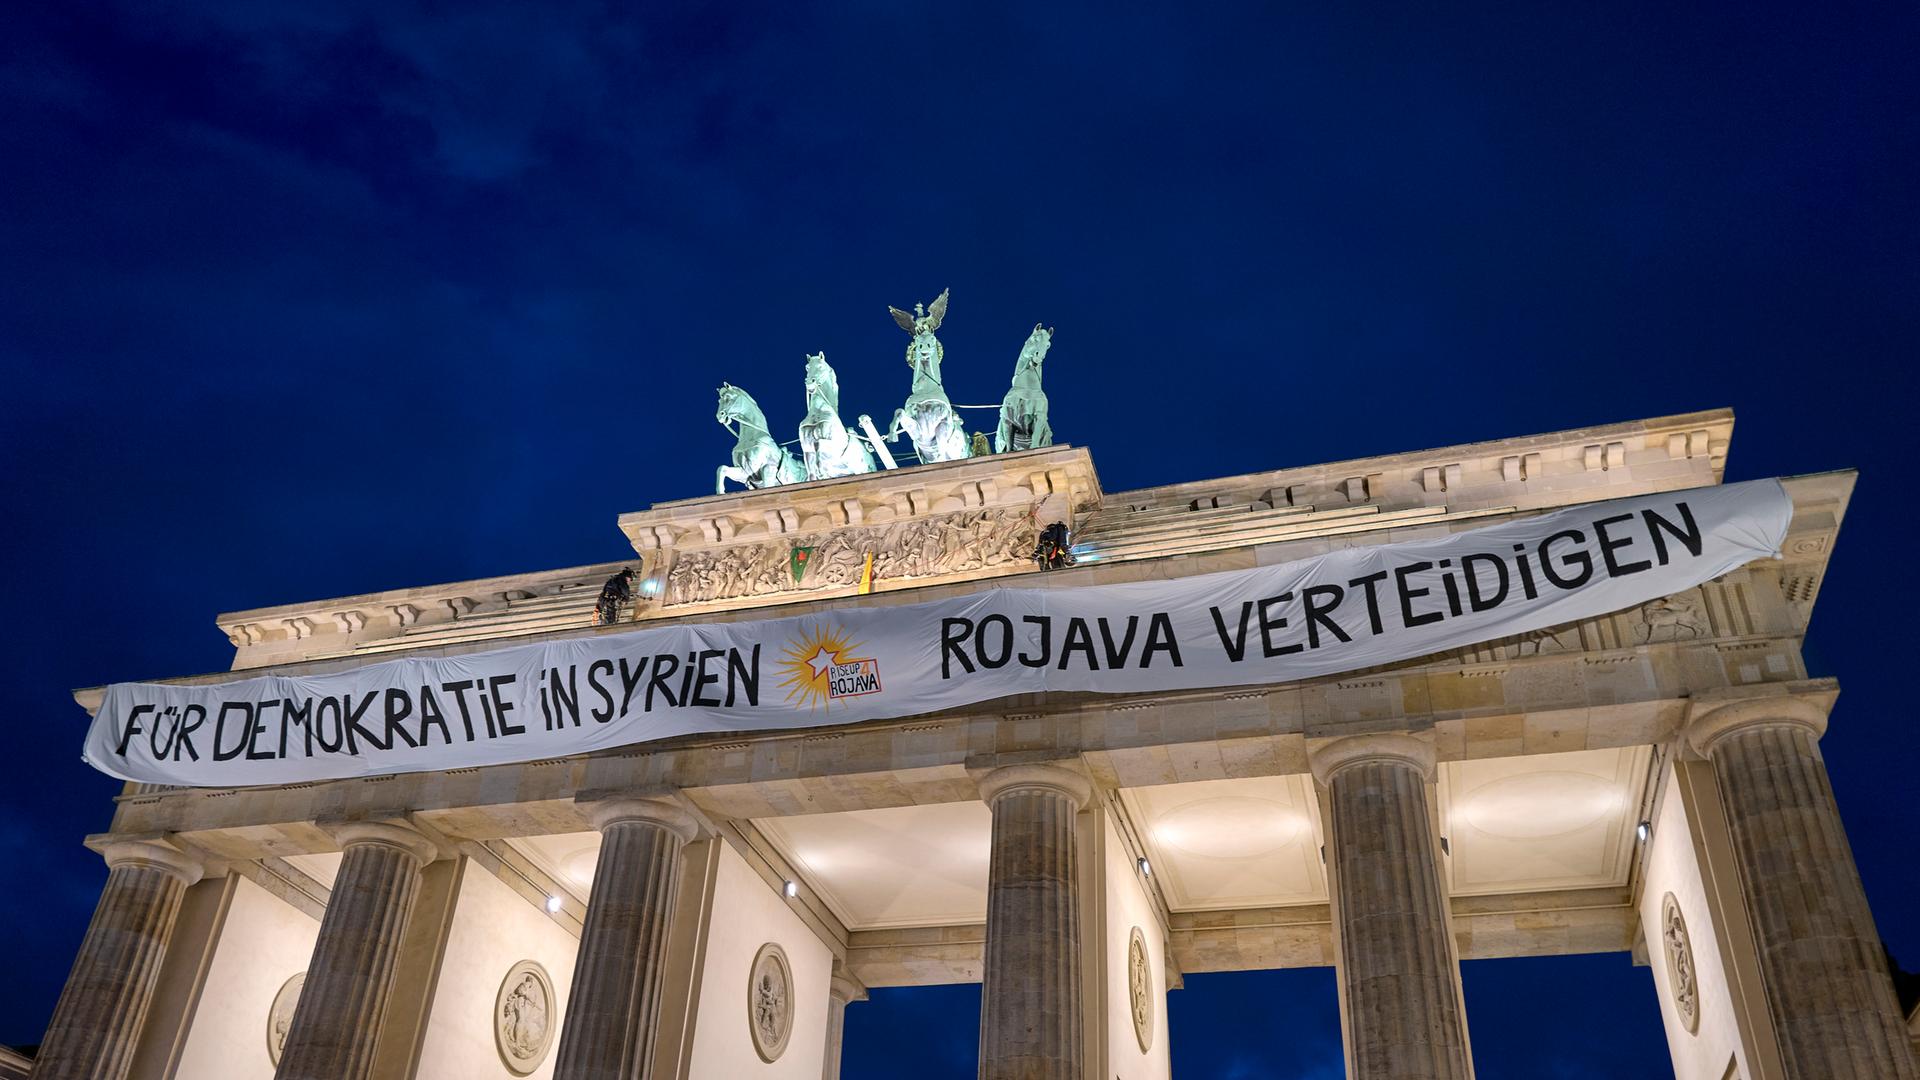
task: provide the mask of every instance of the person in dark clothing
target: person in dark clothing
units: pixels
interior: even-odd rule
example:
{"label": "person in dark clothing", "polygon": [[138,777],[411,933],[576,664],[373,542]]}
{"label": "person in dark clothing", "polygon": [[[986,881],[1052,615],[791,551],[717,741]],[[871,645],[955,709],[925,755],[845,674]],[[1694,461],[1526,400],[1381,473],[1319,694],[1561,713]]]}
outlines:
{"label": "person in dark clothing", "polygon": [[596,605],[596,624],[609,625],[618,621],[621,605],[634,599],[633,581],[636,575],[633,569],[627,568],[612,576],[604,585]]}

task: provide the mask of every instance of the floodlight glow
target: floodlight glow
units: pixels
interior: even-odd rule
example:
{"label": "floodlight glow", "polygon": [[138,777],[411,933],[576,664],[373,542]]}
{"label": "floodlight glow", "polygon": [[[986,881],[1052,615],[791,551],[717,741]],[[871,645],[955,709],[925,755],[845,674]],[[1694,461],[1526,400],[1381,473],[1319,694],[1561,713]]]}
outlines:
{"label": "floodlight glow", "polygon": [[784,895],[789,899],[797,897],[798,891],[798,886],[796,882],[792,880],[785,880],[783,889]]}
{"label": "floodlight glow", "polygon": [[559,896],[555,895],[547,898],[545,906],[548,913],[558,913],[564,904],[562,900]]}
{"label": "floodlight glow", "polygon": [[1636,827],[1636,835],[1638,840],[1643,843],[1649,839],[1651,834],[1651,823],[1648,821],[1640,821]]}
{"label": "floodlight glow", "polygon": [[1150,864],[1147,858],[1143,857],[1137,859],[1137,867],[1140,873],[1144,876],[1151,876],[1151,869]]}

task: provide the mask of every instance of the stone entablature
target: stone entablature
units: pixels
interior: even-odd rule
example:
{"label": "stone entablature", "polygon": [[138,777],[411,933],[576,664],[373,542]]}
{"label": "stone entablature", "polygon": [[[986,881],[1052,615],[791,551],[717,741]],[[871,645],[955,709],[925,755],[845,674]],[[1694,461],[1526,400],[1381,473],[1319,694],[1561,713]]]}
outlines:
{"label": "stone entablature", "polygon": [[[1000,577],[1033,569],[1017,553],[1030,527],[1072,517],[1089,559],[1110,562],[1192,556],[1182,573],[1315,555],[1333,545],[1411,538],[1484,525],[1510,514],[1720,482],[1732,424],[1730,410],[1665,418],[1104,495],[1086,450],[1064,446],[669,503],[619,517],[639,559],[230,613],[217,620],[236,646],[235,670],[418,650],[459,651],[512,639],[594,632],[592,612],[600,584],[623,566],[639,569],[644,581],[630,618],[642,620],[852,595],[868,552],[875,555],[874,593]],[[1782,580],[1803,626],[1847,495],[1837,488],[1810,504],[1797,497],[1795,549],[1786,553],[1799,571]],[[785,562],[794,547],[813,547],[826,557],[828,572],[795,583]],[[956,550],[979,541],[989,545],[984,554]]]}

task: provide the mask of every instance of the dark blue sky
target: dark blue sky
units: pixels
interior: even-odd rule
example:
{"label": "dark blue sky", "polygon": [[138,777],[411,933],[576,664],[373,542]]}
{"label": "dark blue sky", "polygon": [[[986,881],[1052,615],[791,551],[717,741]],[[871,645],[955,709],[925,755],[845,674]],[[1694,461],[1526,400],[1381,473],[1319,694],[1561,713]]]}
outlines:
{"label": "dark blue sky", "polygon": [[[721,378],[748,387],[782,428],[800,419],[803,353],[823,348],[839,370],[846,411],[887,416],[907,391],[902,335],[884,313],[953,286],[946,378],[958,401],[997,401],[1033,322],[1058,326],[1047,374],[1059,438],[1091,447],[1108,490],[1729,405],[1738,410],[1732,479],[1856,466],[1866,471],[1822,599],[1809,650],[1846,687],[1825,746],[1871,898],[1894,951],[1920,968],[1920,866],[1912,857],[1910,631],[1880,569],[1905,549],[1920,282],[1920,133],[1910,50],[1920,28],[1914,4],[1561,5],[1040,10],[1035,5],[433,5],[197,0],[119,6],[83,1],[0,7],[0,486],[11,572],[0,602],[9,774],[0,791],[0,956],[0,1042],[37,1039],[105,874],[78,839],[107,826],[114,784],[82,767],[74,686],[224,668],[232,655],[212,616],[249,606],[620,558],[616,513],[706,491],[731,442],[710,418]],[[1483,1078],[1654,1075],[1665,1056],[1646,972],[1606,958],[1468,965],[1474,1046]],[[1184,1077],[1338,1075],[1330,975],[1306,973],[1198,976],[1173,1000],[1173,1047]],[[849,1078],[891,1075],[871,1050],[892,1038],[933,1076],[970,1075],[977,990],[885,993],[850,1016]],[[1562,1028],[1554,1014],[1577,1001],[1593,1022]]]}

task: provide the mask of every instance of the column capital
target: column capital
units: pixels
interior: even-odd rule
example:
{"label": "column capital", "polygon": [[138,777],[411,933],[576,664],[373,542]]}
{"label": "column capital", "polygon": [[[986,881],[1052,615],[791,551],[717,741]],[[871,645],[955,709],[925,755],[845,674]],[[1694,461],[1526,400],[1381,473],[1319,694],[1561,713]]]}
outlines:
{"label": "column capital", "polygon": [[597,831],[604,832],[613,825],[630,822],[647,823],[661,827],[679,837],[682,842],[690,842],[701,833],[700,823],[682,807],[669,799],[645,797],[614,797],[582,804],[581,808]]}
{"label": "column capital", "polygon": [[199,861],[164,843],[151,840],[130,840],[108,843],[101,852],[110,870],[124,866],[159,870],[179,880],[183,885],[190,886],[198,882],[204,874],[204,867]]}
{"label": "column capital", "polygon": [[418,864],[423,866],[437,860],[440,855],[439,845],[422,832],[403,822],[389,819],[321,823],[321,828],[345,850],[353,846],[367,844],[391,848],[412,856]]}
{"label": "column capital", "polygon": [[843,1003],[868,1000],[868,994],[866,986],[844,970],[835,969],[830,981],[830,999]]}
{"label": "column capital", "polygon": [[1309,752],[1309,765],[1316,779],[1323,785],[1329,785],[1336,774],[1349,766],[1377,761],[1397,763],[1414,769],[1427,781],[1431,781],[1435,774],[1437,758],[1431,735],[1420,736],[1403,733],[1379,733],[1344,737],[1313,749]]}
{"label": "column capital", "polygon": [[1079,773],[1056,765],[1022,764],[996,768],[980,779],[979,784],[982,799],[990,806],[1002,795],[1016,790],[1039,790],[1064,795],[1074,802],[1076,810],[1083,808],[1091,801],[1093,792],[1091,781]]}
{"label": "column capital", "polygon": [[1797,726],[1807,729],[1816,741],[1825,733],[1833,700],[1831,695],[1781,693],[1765,696],[1736,698],[1731,700],[1695,699],[1690,704],[1685,736],[1687,743],[1702,756],[1711,757],[1714,746],[1727,735],[1756,727],[1773,726]]}

